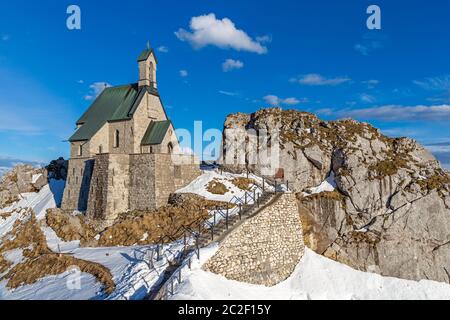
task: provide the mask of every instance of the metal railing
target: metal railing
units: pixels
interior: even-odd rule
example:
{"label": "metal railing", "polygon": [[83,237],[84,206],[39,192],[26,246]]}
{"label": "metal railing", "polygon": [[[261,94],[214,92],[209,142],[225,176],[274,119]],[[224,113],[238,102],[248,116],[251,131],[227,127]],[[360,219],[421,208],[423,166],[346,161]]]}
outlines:
{"label": "metal railing", "polygon": [[[263,177],[262,184],[253,183],[244,193],[241,197],[233,196],[225,206],[217,206],[209,220],[199,219],[186,226],[181,226],[174,232],[172,236],[165,236],[161,238],[158,246],[156,260],[160,259],[159,246],[170,241],[176,241],[178,234],[182,233],[184,245],[182,250],[177,254],[173,254],[174,257],[178,257],[175,262],[179,264],[178,266],[156,291],[153,298],[156,299],[165,299],[175,294],[176,286],[182,283],[182,270],[187,267],[191,270],[192,260],[194,258],[200,259],[200,237],[209,234],[213,242],[215,233],[220,223],[224,220],[225,226],[224,232],[228,231],[230,227],[230,218],[234,216],[238,215],[240,221],[245,212],[250,212],[254,209],[260,207],[262,198],[269,194],[273,194],[286,192],[285,190],[289,191],[289,184],[287,180],[284,185],[275,179]],[[247,178],[249,173],[247,170]]]}

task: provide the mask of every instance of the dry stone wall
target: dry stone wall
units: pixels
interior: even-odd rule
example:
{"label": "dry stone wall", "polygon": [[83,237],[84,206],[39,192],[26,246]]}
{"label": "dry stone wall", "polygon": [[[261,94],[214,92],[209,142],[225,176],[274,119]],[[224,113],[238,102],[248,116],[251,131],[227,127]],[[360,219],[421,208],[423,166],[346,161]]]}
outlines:
{"label": "dry stone wall", "polygon": [[177,155],[177,160],[182,164],[175,164],[171,154],[98,154],[92,159],[71,159],[69,163],[69,171],[62,209],[69,211],[73,210],[86,211],[89,218],[111,222],[121,213],[129,211],[154,209],[166,205],[170,194],[190,183],[194,179],[201,174],[198,163],[193,156],[185,155]]}
{"label": "dry stone wall", "polygon": [[88,204],[89,193],[91,178],[94,164],[94,160],[90,158],[80,158],[76,159],[71,159],[69,162],[65,189],[61,206],[65,210],[71,210],[86,211]]}
{"label": "dry stone wall", "polygon": [[267,286],[273,286],[286,279],[291,275],[304,253],[304,247],[301,223],[295,194],[283,194],[276,202],[264,209],[254,217],[246,221],[235,230],[222,242],[218,251],[204,266],[205,270],[220,274],[232,280]]}
{"label": "dry stone wall", "polygon": [[152,154],[138,154],[130,156],[130,190],[129,188],[130,196],[129,195],[130,202],[130,210],[145,210],[154,208],[155,198],[155,156]]}

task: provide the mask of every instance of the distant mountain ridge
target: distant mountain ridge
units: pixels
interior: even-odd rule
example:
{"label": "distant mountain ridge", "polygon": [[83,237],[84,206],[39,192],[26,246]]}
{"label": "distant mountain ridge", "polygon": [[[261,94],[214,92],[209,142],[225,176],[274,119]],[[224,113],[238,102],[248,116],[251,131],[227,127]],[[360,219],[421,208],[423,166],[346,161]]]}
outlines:
{"label": "distant mountain ridge", "polygon": [[0,157],[0,178],[7,172],[11,170],[16,166],[20,164],[26,164],[31,165],[35,167],[42,167],[46,165],[45,163],[36,161],[30,161],[13,158],[7,157]]}

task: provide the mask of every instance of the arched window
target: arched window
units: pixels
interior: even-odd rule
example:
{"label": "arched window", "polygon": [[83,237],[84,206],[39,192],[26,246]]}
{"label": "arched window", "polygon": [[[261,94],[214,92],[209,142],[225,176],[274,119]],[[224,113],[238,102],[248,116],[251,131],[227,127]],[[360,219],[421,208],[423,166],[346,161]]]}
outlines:
{"label": "arched window", "polygon": [[78,147],[78,156],[82,156],[82,146],[81,143]]}
{"label": "arched window", "polygon": [[99,148],[98,153],[101,154],[103,153],[103,150],[102,145],[99,145]]}
{"label": "arched window", "polygon": [[114,142],[113,146],[114,148],[118,148],[120,144],[120,135],[119,130],[115,130],[114,137]]}
{"label": "arched window", "polygon": [[172,142],[169,142],[168,147],[168,153],[171,154],[173,153],[173,146]]}

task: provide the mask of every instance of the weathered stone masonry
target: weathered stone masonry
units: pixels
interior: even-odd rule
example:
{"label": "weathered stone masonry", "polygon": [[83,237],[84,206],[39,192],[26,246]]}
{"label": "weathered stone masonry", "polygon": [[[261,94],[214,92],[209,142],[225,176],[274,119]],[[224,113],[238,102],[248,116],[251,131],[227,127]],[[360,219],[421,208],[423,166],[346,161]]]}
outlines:
{"label": "weathered stone masonry", "polygon": [[273,286],[289,277],[302,257],[304,252],[302,229],[296,198],[294,194],[283,194],[276,202],[264,209],[254,217],[246,221],[230,234],[220,245],[218,252],[204,265],[204,269],[224,276],[229,279],[260,285]]}
{"label": "weathered stone masonry", "polygon": [[120,213],[136,210],[150,210],[166,205],[170,194],[189,183],[200,174],[199,161],[194,156],[182,154],[173,125],[167,115],[158,92],[156,82],[156,68],[157,60],[153,50],[149,48],[143,51],[138,58],[139,76],[138,83],[106,88],[78,120],[76,132],[69,138],[71,145],[71,156],[67,181],[62,203],[62,209],[68,211],[78,210],[86,213],[89,218],[111,223]]}
{"label": "weathered stone masonry", "polygon": [[185,164],[175,165],[170,154],[100,154],[91,159],[70,159],[69,164],[69,171],[66,188],[64,194],[62,207],[71,210],[87,211],[89,218],[114,221],[118,214],[128,211],[154,209],[166,205],[170,194],[188,184],[201,173],[194,157],[187,155],[172,155],[178,159],[183,158]]}

